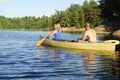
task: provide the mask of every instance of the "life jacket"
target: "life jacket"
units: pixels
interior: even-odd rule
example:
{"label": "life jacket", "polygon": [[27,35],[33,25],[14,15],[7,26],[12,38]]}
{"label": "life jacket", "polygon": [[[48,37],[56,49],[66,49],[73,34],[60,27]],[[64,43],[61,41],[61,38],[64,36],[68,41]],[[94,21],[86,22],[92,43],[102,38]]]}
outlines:
{"label": "life jacket", "polygon": [[59,30],[56,31],[58,32],[54,34],[54,39],[57,40],[61,40],[61,31]]}

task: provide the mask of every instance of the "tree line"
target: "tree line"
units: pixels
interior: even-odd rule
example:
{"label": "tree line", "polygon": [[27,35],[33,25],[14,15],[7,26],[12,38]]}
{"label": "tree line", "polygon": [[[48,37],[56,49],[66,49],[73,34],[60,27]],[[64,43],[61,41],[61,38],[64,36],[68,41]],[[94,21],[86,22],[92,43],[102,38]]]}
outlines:
{"label": "tree line", "polygon": [[120,0],[100,0],[97,2],[93,0],[88,0],[90,1],[85,0],[83,4],[84,5],[76,4],[71,4],[70,7],[63,11],[54,10],[56,12],[49,17],[44,15],[42,17],[28,16],[23,17],[9,18],[6,17],[1,15],[0,18],[0,29],[33,29],[44,30],[48,30],[52,29],[55,23],[60,23],[62,27],[73,27],[73,26],[77,28],[83,28],[86,22],[89,22],[93,28],[94,27],[100,25],[106,22],[108,22],[112,20],[119,20],[120,16]]}

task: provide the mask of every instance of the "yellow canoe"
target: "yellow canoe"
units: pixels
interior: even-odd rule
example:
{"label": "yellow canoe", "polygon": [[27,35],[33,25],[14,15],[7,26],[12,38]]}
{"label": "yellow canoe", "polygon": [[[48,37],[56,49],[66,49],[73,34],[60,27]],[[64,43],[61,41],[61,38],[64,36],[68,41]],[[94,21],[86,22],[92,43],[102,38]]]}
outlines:
{"label": "yellow canoe", "polygon": [[50,39],[49,40],[48,38],[44,40],[43,44],[50,46],[56,47],[67,48],[72,49],[76,49],[91,50],[98,50],[111,51],[115,51],[116,49],[116,45],[120,45],[120,44],[118,40],[110,40],[98,42],[82,42],[78,43],[78,42],[64,41],[66,40],[58,41]]}

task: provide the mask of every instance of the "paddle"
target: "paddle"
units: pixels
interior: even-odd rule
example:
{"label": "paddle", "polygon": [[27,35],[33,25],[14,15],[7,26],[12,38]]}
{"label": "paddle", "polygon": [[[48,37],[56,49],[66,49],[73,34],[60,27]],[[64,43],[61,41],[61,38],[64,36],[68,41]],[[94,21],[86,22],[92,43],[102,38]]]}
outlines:
{"label": "paddle", "polygon": [[40,46],[46,38],[45,36],[44,38],[43,38],[36,43],[36,46]]}
{"label": "paddle", "polygon": [[[46,38],[48,38],[48,37],[50,33],[48,35],[44,37],[35,44],[37,45],[35,46],[40,47],[42,43],[43,43]],[[41,35],[41,37],[42,37],[42,36]]]}

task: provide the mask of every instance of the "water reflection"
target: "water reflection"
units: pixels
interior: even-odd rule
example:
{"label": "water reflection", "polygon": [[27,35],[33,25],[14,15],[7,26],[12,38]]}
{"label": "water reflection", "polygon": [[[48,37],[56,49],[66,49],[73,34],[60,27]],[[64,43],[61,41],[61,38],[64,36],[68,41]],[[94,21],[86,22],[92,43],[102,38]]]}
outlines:
{"label": "water reflection", "polygon": [[96,73],[97,68],[96,59],[96,55],[95,55],[91,53],[88,53],[84,55],[84,65],[86,73],[91,73],[91,75],[87,77],[92,78],[95,76],[94,73],[95,71]]}
{"label": "water reflection", "polygon": [[52,51],[53,57],[55,61],[59,61],[59,55],[57,54],[59,54],[57,49],[52,49]]}
{"label": "water reflection", "polygon": [[[76,68],[77,71],[75,72],[71,72],[71,68],[69,66],[69,73],[68,72],[63,74],[67,74],[72,73],[72,75],[76,75],[77,72],[77,76],[79,73],[79,79],[81,75],[82,77],[83,75],[86,76],[86,79],[101,80],[118,80],[120,79],[119,74],[120,76],[120,54],[117,52],[107,52],[101,53],[98,51],[91,51],[87,50],[89,51],[77,50],[68,50],[69,53],[69,51],[72,52],[72,54],[70,55],[68,56],[70,56],[73,55],[72,56],[77,55],[78,57],[71,59],[72,60],[74,61],[68,61],[70,62],[77,61],[77,63],[73,63],[75,64],[71,66],[75,68]],[[60,53],[58,53],[60,49],[53,48],[52,50],[52,54],[55,61],[61,61],[60,57],[62,56],[58,55]],[[83,62],[85,64],[81,64],[82,62],[78,62],[82,60]],[[67,70],[64,70],[62,67],[62,71],[65,71]],[[82,58],[80,57],[79,59],[79,56],[83,56],[82,57]],[[59,66],[58,70],[61,69]],[[77,78],[73,78],[71,79],[75,79]],[[74,55],[73,52],[75,53]],[[77,64],[77,68],[76,66]],[[59,74],[59,71],[58,72]]]}
{"label": "water reflection", "polygon": [[[102,51],[78,50],[71,50],[49,47],[43,46],[43,48],[39,48],[35,46],[35,44],[38,40],[39,39],[38,35],[40,34],[42,35],[44,34],[45,36],[45,32],[41,32],[29,31],[2,31],[0,37],[1,45],[0,43],[1,48],[0,49],[0,80],[120,80],[120,57],[120,53],[106,52]],[[64,38],[67,39],[72,38],[73,39],[77,38],[75,34],[65,34]]]}

